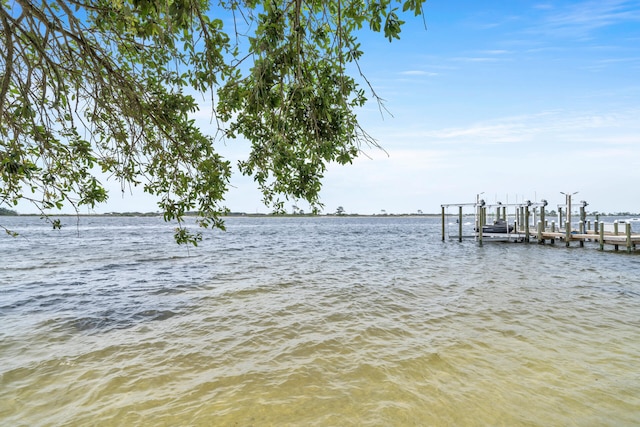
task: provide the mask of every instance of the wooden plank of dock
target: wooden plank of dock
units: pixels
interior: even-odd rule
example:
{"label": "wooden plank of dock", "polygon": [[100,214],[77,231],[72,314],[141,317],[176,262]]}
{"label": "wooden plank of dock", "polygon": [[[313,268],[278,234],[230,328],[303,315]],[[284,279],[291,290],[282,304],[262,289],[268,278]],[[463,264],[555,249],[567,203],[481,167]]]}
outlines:
{"label": "wooden plank of dock", "polygon": [[556,239],[563,240],[568,244],[572,241],[578,241],[582,245],[587,241],[599,243],[601,251],[604,245],[613,245],[617,251],[620,246],[625,246],[628,252],[635,250],[640,242],[640,235],[632,235],[629,228],[626,229],[624,234],[616,233],[604,232],[603,223],[600,223],[600,233],[597,234],[591,231],[584,233],[571,232],[567,234],[566,230],[552,231],[542,231],[532,232],[532,237],[540,239],[539,243],[543,243],[547,239],[552,241]]}

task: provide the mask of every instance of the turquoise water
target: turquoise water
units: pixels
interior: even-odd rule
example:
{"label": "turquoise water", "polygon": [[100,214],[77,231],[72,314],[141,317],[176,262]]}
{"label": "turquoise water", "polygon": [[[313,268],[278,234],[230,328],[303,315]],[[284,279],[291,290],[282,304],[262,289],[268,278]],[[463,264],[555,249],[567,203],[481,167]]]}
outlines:
{"label": "turquoise water", "polygon": [[157,218],[65,218],[63,230],[52,230],[37,218],[15,216],[2,222],[22,234],[20,238],[0,237],[0,424],[13,426],[156,425],[228,426],[335,425],[478,425],[531,426],[638,425],[640,413],[640,255],[575,247],[493,243],[480,247],[473,242],[441,241],[439,218],[407,217],[346,218],[229,218],[226,233],[207,231],[200,247],[187,249],[174,244],[171,227]]}

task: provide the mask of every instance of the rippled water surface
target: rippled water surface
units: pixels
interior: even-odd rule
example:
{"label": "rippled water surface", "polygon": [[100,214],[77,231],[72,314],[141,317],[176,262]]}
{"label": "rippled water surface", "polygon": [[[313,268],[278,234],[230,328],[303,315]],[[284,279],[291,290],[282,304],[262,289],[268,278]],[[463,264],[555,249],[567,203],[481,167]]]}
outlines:
{"label": "rippled water surface", "polygon": [[0,425],[23,426],[147,425],[234,426],[294,425],[339,426],[421,425],[588,426],[631,426],[640,424],[640,255],[575,247],[493,243],[480,247],[474,242],[441,241],[439,218],[229,218],[226,233],[207,231],[200,247],[188,249],[174,244],[171,227],[156,218],[67,218],[63,230],[52,230],[36,217],[2,218],[2,224],[21,233],[21,238],[0,237]]}

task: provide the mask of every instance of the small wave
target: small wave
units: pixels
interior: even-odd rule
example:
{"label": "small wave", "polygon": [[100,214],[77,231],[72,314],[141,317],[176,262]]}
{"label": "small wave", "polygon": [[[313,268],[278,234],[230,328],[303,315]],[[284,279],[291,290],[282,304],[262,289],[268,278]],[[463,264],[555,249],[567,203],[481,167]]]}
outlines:
{"label": "small wave", "polygon": [[180,313],[170,310],[145,310],[135,314],[133,317],[135,319],[158,321],[166,320],[175,316]]}
{"label": "small wave", "polygon": [[101,313],[97,313],[78,317],[68,316],[60,318],[49,319],[41,324],[42,327],[49,328],[55,333],[67,334],[69,331],[73,331],[89,333],[106,333],[114,330],[127,329],[146,322],[161,321],[167,320],[180,314],[177,310],[148,309],[137,312],[131,315],[110,310]]}

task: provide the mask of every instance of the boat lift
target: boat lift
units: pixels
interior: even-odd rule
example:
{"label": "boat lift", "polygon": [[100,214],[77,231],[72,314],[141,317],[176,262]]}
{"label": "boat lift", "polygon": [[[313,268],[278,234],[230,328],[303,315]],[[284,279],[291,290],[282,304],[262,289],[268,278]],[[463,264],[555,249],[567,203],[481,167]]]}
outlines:
{"label": "boat lift", "polygon": [[[464,238],[475,238],[481,246],[484,238],[494,241],[530,241],[530,221],[532,214],[534,225],[538,220],[537,216],[539,207],[540,221],[545,222],[545,208],[548,204],[545,199],[538,202],[525,201],[521,203],[507,203],[497,202],[493,204],[488,204],[481,199],[474,203],[467,203],[445,204],[441,205],[442,213],[442,240],[444,241],[447,235],[451,238],[457,238],[459,242]],[[473,234],[463,235],[463,211],[464,207],[473,207],[474,217],[474,223]],[[494,222],[503,221],[507,224],[504,233],[493,233],[483,232],[483,226],[487,225],[488,215],[495,215]],[[447,212],[450,207],[458,207],[457,229],[457,235],[447,234]],[[510,223],[508,211],[513,209],[514,222]]]}

